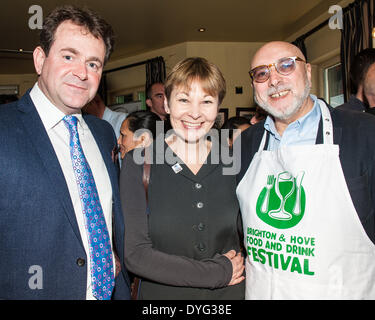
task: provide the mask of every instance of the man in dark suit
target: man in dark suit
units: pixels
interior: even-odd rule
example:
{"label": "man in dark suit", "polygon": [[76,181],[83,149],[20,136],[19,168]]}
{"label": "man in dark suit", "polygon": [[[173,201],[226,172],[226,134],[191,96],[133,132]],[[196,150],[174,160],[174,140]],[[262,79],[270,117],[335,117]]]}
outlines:
{"label": "man in dark suit", "polygon": [[[3,106],[0,111],[0,219],[0,299],[129,299],[129,282],[124,263],[124,224],[120,203],[118,185],[118,173],[113,162],[116,138],[110,124],[93,116],[81,114],[81,108],[93,98],[98,88],[103,68],[113,48],[113,30],[107,23],[93,12],[68,6],[55,9],[45,20],[39,45],[34,51],[34,65],[39,76],[38,81],[19,101]],[[80,153],[85,165],[73,163],[77,142],[68,125],[67,119],[76,119]],[[90,195],[78,179],[79,170],[84,171],[84,179],[90,179]],[[86,197],[95,203],[96,216],[90,214],[84,203]],[[105,246],[102,252],[95,246],[95,241]],[[111,279],[104,288],[104,280]]]}
{"label": "man in dark suit", "polygon": [[375,299],[375,293],[375,227],[374,223],[375,205],[375,146],[372,138],[375,133],[375,118],[363,113],[333,109],[316,97],[309,94],[311,85],[311,67],[300,50],[287,42],[270,42],[260,48],[252,59],[250,74],[256,102],[270,114],[265,120],[247,129],[236,142],[234,150],[241,151],[241,169],[238,175],[237,195],[239,200],[243,220],[247,253],[246,266],[246,299]]}
{"label": "man in dark suit", "polygon": [[350,73],[349,84],[348,88],[351,94],[348,101],[342,105],[335,107],[339,109],[356,111],[363,112],[367,111],[369,102],[368,101],[364,91],[364,88],[366,76],[371,66],[375,64],[375,48],[366,48],[358,53],[355,57],[350,67]]}

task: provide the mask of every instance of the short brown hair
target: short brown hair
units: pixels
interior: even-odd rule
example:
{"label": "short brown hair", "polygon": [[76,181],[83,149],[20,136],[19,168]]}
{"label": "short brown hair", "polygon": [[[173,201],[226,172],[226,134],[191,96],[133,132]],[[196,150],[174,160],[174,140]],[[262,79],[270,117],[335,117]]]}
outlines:
{"label": "short brown hair", "polygon": [[104,63],[107,62],[113,50],[114,42],[114,33],[112,27],[96,13],[87,8],[80,8],[69,5],[65,5],[55,9],[45,18],[42,30],[40,34],[40,45],[47,56],[53,43],[56,30],[61,23],[68,20],[77,25],[86,28],[92,35],[98,39],[102,39],[105,45],[106,49],[105,59]]}
{"label": "short brown hair", "polygon": [[172,90],[176,87],[183,86],[189,88],[191,84],[194,80],[200,80],[203,90],[213,96],[218,95],[220,105],[224,98],[226,93],[226,82],[221,72],[217,66],[200,57],[191,57],[179,62],[172,70],[167,77],[165,84],[165,95],[169,101]]}

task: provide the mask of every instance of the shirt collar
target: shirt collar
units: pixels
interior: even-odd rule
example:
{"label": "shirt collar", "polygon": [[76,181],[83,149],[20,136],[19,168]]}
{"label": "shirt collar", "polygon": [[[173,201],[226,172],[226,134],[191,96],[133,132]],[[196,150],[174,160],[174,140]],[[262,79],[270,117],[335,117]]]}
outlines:
{"label": "shirt collar", "polygon": [[[314,103],[313,107],[307,114],[293,122],[289,124],[286,130],[289,128],[294,128],[301,132],[302,132],[307,125],[308,122],[310,124],[312,119],[318,119],[318,123],[319,123],[320,117],[320,109],[318,106],[317,96],[310,94],[310,98],[312,99]],[[280,135],[276,129],[274,120],[271,116],[267,116],[266,120],[264,124],[264,128],[277,138],[281,139]]]}
{"label": "shirt collar", "polygon": [[[47,131],[52,129],[61,122],[65,115],[62,111],[57,108],[47,97],[42,91],[36,82],[34,86],[30,92],[30,96],[34,104],[41,119],[43,124]],[[87,125],[83,119],[81,112],[72,115],[77,117],[79,125],[84,129],[88,129]]]}

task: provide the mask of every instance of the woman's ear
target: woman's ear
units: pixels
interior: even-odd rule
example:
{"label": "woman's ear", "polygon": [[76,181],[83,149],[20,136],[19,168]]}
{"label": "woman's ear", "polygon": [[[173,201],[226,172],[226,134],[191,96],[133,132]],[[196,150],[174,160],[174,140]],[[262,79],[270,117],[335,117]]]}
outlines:
{"label": "woman's ear", "polygon": [[140,142],[140,146],[143,148],[148,147],[152,142],[152,138],[151,138],[149,133],[148,132],[144,132],[139,138]]}
{"label": "woman's ear", "polygon": [[170,114],[170,111],[167,98],[165,96],[164,99],[164,108],[167,114]]}

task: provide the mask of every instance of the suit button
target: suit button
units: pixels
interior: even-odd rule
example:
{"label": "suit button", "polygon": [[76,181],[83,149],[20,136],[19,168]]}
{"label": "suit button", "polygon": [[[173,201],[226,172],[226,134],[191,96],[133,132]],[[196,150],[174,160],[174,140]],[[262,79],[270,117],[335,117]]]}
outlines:
{"label": "suit button", "polygon": [[205,229],[205,225],[203,223],[199,223],[198,225],[198,229],[199,231],[203,231]]}
{"label": "suit button", "polygon": [[203,186],[199,183],[195,183],[195,188],[197,189],[201,189],[202,187]]}
{"label": "suit button", "polygon": [[200,209],[203,208],[204,204],[202,202],[198,202],[196,205],[196,207]]}
{"label": "suit button", "polygon": [[206,249],[205,245],[203,243],[199,243],[197,246],[197,249],[202,252],[204,252]]}
{"label": "suit button", "polygon": [[83,267],[85,264],[85,259],[81,258],[78,258],[76,262],[76,263],[79,267]]}

